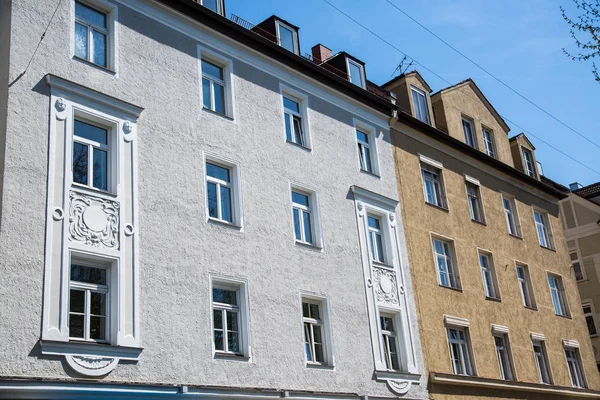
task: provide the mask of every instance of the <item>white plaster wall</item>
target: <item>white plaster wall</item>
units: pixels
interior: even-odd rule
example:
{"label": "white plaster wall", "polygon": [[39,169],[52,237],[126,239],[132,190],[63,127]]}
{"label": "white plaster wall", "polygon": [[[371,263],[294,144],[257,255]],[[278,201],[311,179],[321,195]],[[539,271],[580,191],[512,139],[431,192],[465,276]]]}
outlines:
{"label": "white plaster wall", "polygon": [[[5,175],[0,240],[0,360],[0,376],[69,377],[68,368],[58,359],[39,355],[43,283],[45,207],[46,199],[49,99],[43,78],[48,72],[145,108],[138,124],[140,315],[143,352],[138,363],[119,365],[106,379],[113,381],[153,382],[277,388],[365,394],[371,396],[393,396],[384,383],[375,381],[356,219],[350,188],[354,184],[388,197],[398,199],[388,126],[377,127],[385,134],[377,139],[382,179],[359,173],[353,121],[354,114],[309,94],[312,152],[306,152],[284,142],[279,79],[233,58],[236,119],[232,121],[201,111],[197,49],[198,42],[124,6],[119,7],[119,69],[115,76],[70,58],[71,21],[69,13],[72,0],[63,0],[27,73],[9,89]],[[252,363],[212,359],[209,300],[209,273],[248,279],[252,352]],[[203,151],[240,162],[244,232],[206,223]],[[310,291],[327,296],[330,305],[336,370],[305,368],[299,301],[299,290]],[[57,3],[21,0],[12,3],[10,82],[23,71]],[[289,180],[317,188],[324,241],[323,253],[294,245],[290,203]],[[407,397],[426,398],[424,380]],[[414,338],[421,366],[420,341]],[[411,279],[404,255],[405,279]],[[417,335],[417,322],[413,316],[412,330]],[[412,300],[411,284],[405,286]]]}

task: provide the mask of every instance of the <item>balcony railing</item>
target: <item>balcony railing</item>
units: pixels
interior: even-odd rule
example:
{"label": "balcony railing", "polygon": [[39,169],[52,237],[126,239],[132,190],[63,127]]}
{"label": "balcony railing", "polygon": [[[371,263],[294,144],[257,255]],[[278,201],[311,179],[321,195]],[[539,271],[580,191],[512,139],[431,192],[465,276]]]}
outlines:
{"label": "balcony railing", "polygon": [[278,38],[274,35],[261,28],[234,14],[231,14],[230,19],[233,22],[248,30],[249,30],[276,44],[280,44]]}

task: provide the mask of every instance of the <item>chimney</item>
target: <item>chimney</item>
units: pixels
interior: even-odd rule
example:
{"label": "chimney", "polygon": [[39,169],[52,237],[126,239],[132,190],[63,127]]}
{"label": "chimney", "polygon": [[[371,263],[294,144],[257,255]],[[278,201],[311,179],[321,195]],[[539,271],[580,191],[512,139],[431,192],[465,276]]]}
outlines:
{"label": "chimney", "polygon": [[323,62],[332,56],[332,50],[326,47],[321,44],[316,44],[312,49],[312,53],[313,61],[317,63],[321,63]]}
{"label": "chimney", "polygon": [[584,186],[577,182],[574,182],[569,185],[570,190],[573,191],[579,189],[580,189]]}

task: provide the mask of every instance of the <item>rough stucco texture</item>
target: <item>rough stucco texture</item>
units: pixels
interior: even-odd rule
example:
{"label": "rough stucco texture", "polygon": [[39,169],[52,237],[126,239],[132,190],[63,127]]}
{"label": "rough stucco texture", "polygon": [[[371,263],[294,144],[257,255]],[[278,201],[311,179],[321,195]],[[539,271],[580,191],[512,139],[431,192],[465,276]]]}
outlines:
{"label": "rough stucco texture", "polygon": [[[44,243],[49,97],[43,78],[48,72],[145,108],[138,123],[140,316],[143,350],[140,362],[120,365],[106,378],[115,381],[155,382],[279,388],[392,396],[385,383],[373,381],[373,362],[355,212],[349,189],[354,184],[391,198],[398,198],[389,132],[383,126],[378,141],[382,179],[360,173],[352,114],[310,95],[309,108],[313,150],[308,152],[285,143],[279,80],[234,59],[235,117],[233,121],[201,111],[197,42],[127,8],[119,6],[119,75],[110,74],[70,58],[70,1],[63,1],[26,75],[10,88],[4,200],[0,238],[0,307],[3,321],[0,325],[0,376],[69,377],[59,359],[40,356],[39,347],[43,286]],[[252,362],[212,360],[208,282],[210,273],[248,279]],[[240,162],[244,224],[243,232],[206,222],[203,151]],[[329,298],[336,370],[305,368],[299,294],[300,289],[324,295]],[[54,4],[29,0],[13,2],[10,79],[14,79],[23,69],[54,9]],[[290,181],[316,188],[319,195],[324,252],[294,246],[290,203]],[[408,397],[426,398],[423,381]],[[410,281],[405,285],[411,298]],[[418,332],[415,318],[412,331]]]}

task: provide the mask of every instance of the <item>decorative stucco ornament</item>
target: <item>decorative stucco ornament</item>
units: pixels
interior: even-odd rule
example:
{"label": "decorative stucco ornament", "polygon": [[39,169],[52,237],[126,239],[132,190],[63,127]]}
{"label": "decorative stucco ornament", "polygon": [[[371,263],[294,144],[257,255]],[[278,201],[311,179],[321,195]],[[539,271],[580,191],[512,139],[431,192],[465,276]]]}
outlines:
{"label": "decorative stucco ornament", "polygon": [[67,114],[66,110],[67,108],[67,104],[63,98],[61,97],[62,98],[57,98],[54,105],[57,112],[56,114],[56,118],[61,121],[65,120],[67,118]]}
{"label": "decorative stucco ornament", "polygon": [[119,358],[95,356],[66,355],[65,358],[69,366],[76,372],[82,375],[94,377],[103,376],[111,372],[116,367],[119,362]]}
{"label": "decorative stucco ornament", "polygon": [[114,201],[104,199],[70,190],[69,232],[71,241],[82,242],[90,246],[117,249],[119,248],[119,203]]}
{"label": "decorative stucco ornament", "polygon": [[411,386],[411,382],[410,381],[398,380],[387,380],[388,387],[389,387],[392,392],[398,395],[405,395],[409,391]]}
{"label": "decorative stucco ornament", "polygon": [[135,139],[136,135],[136,133],[134,129],[134,125],[131,122],[127,121],[123,124],[122,130],[123,129],[124,134],[123,139],[127,142],[131,142]]}
{"label": "decorative stucco ornament", "polygon": [[64,212],[62,208],[60,207],[54,207],[52,210],[52,217],[54,221],[59,221],[63,220],[64,216]]}
{"label": "decorative stucco ornament", "polygon": [[396,276],[395,272],[384,268],[374,267],[373,270],[373,284],[375,289],[375,293],[378,303],[398,305],[398,297]]}

